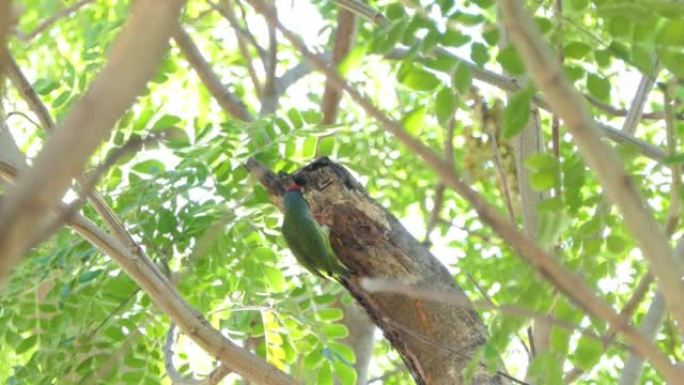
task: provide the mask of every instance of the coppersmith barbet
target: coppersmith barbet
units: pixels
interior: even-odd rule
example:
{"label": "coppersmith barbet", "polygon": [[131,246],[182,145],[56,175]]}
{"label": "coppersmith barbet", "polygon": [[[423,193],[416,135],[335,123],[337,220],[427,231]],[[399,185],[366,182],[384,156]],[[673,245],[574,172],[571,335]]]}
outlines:
{"label": "coppersmith barbet", "polygon": [[323,277],[339,278],[346,273],[346,269],[341,265],[330,244],[328,236],[325,231],[321,228],[313,216],[308,205],[301,191],[302,186],[294,182],[288,187],[283,199],[285,212],[282,231],[287,244],[300,264],[316,275]]}

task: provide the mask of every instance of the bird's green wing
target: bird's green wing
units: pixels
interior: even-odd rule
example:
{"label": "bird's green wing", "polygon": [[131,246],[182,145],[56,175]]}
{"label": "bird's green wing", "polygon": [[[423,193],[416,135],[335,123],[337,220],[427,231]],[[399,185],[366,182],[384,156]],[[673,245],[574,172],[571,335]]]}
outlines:
{"label": "bird's green wing", "polygon": [[301,265],[311,272],[318,276],[323,277],[319,270],[315,261],[312,257],[306,250],[306,245],[302,243],[301,237],[302,231],[286,220],[283,224],[282,231],[287,244],[293,254]]}

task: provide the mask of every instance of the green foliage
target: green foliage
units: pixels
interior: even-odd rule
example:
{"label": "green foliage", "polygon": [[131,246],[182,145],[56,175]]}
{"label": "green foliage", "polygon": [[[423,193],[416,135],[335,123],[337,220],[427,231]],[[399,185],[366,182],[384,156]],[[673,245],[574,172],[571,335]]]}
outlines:
{"label": "green foliage", "polygon": [[[321,282],[297,265],[278,232],[282,218],[264,189],[249,179],[243,163],[252,156],[276,171],[292,172],[319,156],[327,155],[348,167],[376,201],[397,217],[422,241],[431,218],[439,177],[344,95],[337,124],[321,126],[322,77],[306,76],[283,91],[276,112],[258,116],[261,106],[247,67],[252,65],[263,82],[261,52],[249,45],[251,58],[244,58],[227,23],[204,2],[188,2],[182,21],[223,84],[256,116],[249,124],[225,115],[174,44],[147,88],[114,127],[112,137],[93,154],[89,171],[132,139],[158,135],[161,139],[125,156],[101,178],[97,188],[137,241],[157,263],[179,274],[178,290],[182,297],[234,341],[253,344],[255,353],[306,384],[355,384],[354,350],[343,342],[350,332],[339,303],[349,302],[339,285]],[[538,101],[517,49],[502,35],[494,0],[420,2],[426,15],[396,2],[369,2],[390,20],[384,27],[360,21],[354,49],[339,63],[338,72],[410,133],[442,156],[452,122],[454,167],[487,201],[505,213],[507,195],[519,225],[522,217],[516,171],[528,171],[528,185],[546,198],[539,208],[536,241],[617,310],[624,306],[647,267],[618,214],[607,205],[600,186],[560,122],[559,157],[551,151],[552,114],[539,112],[544,152],[516,165],[512,141],[526,126]],[[142,384],[167,383],[162,353],[168,319],[115,263],[73,233],[64,229],[35,249],[13,273],[7,288],[0,292],[0,383],[19,384],[63,383]],[[684,76],[684,4],[666,0],[564,0],[562,20],[552,16],[555,1],[528,3],[540,33],[563,57],[563,74],[581,93],[617,108],[628,107],[640,73],[656,76],[657,83]],[[521,260],[512,246],[503,243],[464,200],[446,188],[440,216],[431,235],[432,251],[450,270],[468,297],[546,314],[600,335],[608,330],[604,323],[590,318]],[[61,123],[108,59],[106,53],[128,17],[130,2],[107,0],[88,4],[28,41],[10,38],[10,51],[55,120]],[[529,367],[529,379],[538,383],[562,383],[563,370],[573,365],[588,372],[580,383],[616,383],[624,350],[612,347],[606,351],[598,341],[562,327],[551,327],[548,351],[529,362],[512,354],[529,344],[526,331],[532,319],[484,310],[480,314],[491,335],[488,343],[473,355],[469,374],[482,362],[490,369]],[[681,144],[663,163],[647,160],[631,147],[614,144],[658,220],[665,224],[671,200],[670,167],[684,162]],[[317,1],[277,4],[283,18],[306,11],[308,25],[290,24],[317,53],[333,49],[329,37],[337,12],[331,2]],[[385,375],[383,384],[402,385],[413,383],[399,355],[383,340],[375,344],[370,377]],[[25,35],[66,5],[58,0],[25,0],[17,29]],[[6,119],[23,150],[35,156],[47,134],[16,113]],[[212,366],[211,357],[196,357],[187,344],[178,343],[176,361],[183,374],[197,374]],[[299,54],[279,34],[277,72],[279,77],[299,65]],[[662,120],[642,120],[637,137],[665,149]],[[671,359],[683,356],[677,333],[665,330],[656,343]],[[35,120],[15,89],[8,87],[4,110],[24,113]],[[480,68],[515,77],[519,88],[500,89]],[[256,41],[266,47],[259,18],[245,6]],[[590,104],[596,119],[618,128],[623,121]],[[654,91],[645,108],[650,111],[663,111],[660,91]],[[659,374],[647,366],[642,383],[664,384]],[[96,212],[86,205],[82,213],[104,228]],[[637,308],[633,320],[641,321],[646,307]],[[503,191],[500,172],[508,184],[508,195]],[[679,141],[683,133],[681,123],[676,127]]]}

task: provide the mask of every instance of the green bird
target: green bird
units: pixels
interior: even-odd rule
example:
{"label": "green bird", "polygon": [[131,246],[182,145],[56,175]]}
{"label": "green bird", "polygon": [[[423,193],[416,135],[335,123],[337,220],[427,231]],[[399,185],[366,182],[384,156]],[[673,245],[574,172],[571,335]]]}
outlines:
{"label": "green bird", "polygon": [[325,278],[324,274],[333,278],[338,278],[347,272],[337,258],[329,242],[328,234],[322,229],[314,218],[307,203],[302,194],[300,184],[294,183],[288,187],[283,197],[285,211],[282,231],[287,244],[300,264],[316,275]]}

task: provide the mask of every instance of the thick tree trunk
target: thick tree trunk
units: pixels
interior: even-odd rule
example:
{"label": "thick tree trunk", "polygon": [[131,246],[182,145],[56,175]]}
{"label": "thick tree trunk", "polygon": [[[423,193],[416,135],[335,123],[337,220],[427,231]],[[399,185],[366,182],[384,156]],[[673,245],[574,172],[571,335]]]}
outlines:
{"label": "thick tree trunk", "polygon": [[[370,317],[400,354],[417,383],[421,385],[446,385],[465,384],[464,373],[474,352],[486,342],[486,329],[476,312],[470,309],[410,298],[396,294],[376,294],[367,292],[360,284],[361,277],[377,277],[399,279],[421,288],[462,293],[447,269],[390,214],[367,195],[363,188],[345,169],[326,158],[321,158],[292,175],[275,174],[254,160],[247,161],[247,169],[265,186],[276,206],[282,207],[281,198],[286,186],[294,180],[303,185],[306,198],[314,214],[330,228],[330,240],[335,253],[352,273],[341,282],[368,313]],[[505,384],[503,377],[488,375],[481,365],[476,365],[474,377],[468,384]]]}

